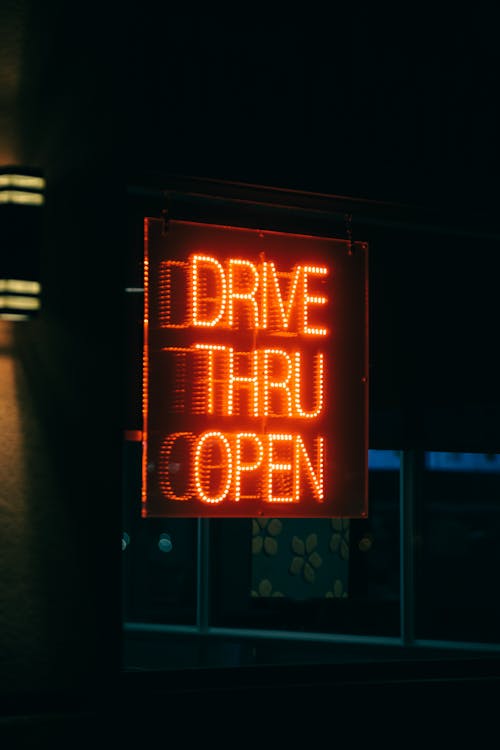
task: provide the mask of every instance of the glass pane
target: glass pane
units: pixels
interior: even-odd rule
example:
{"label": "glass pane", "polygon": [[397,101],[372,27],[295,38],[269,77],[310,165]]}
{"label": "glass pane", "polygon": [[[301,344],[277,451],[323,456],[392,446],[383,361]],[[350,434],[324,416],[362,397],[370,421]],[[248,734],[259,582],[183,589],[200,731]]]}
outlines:
{"label": "glass pane", "polygon": [[223,519],[213,522],[212,597],[212,625],[221,626],[344,634],[399,636],[399,453],[391,451],[369,451],[369,483],[370,499],[368,519],[285,519],[281,518],[238,520]]}
{"label": "glass pane", "polygon": [[195,519],[141,519],[141,442],[126,441],[124,445],[124,495],[122,525],[122,582],[123,618],[125,622],[180,624],[194,625],[196,621],[196,592],[197,536]]}
{"label": "glass pane", "polygon": [[500,455],[488,454],[429,452],[426,456],[421,507],[418,520],[417,555],[416,630],[417,638],[474,642],[500,643],[500,601],[497,594],[500,553],[498,542],[500,531]]}

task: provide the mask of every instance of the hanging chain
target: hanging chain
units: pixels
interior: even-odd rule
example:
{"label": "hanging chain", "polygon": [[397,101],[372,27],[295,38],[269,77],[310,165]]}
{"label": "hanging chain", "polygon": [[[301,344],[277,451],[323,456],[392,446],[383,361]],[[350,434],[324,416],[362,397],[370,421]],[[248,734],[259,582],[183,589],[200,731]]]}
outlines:
{"label": "hanging chain", "polygon": [[168,233],[169,227],[170,216],[169,207],[169,196],[167,192],[165,195],[165,207],[161,210],[162,218],[163,218],[162,235],[164,236]]}
{"label": "hanging chain", "polygon": [[352,219],[352,213],[346,213],[344,217],[345,221],[345,227],[348,244],[348,254],[351,255],[353,254],[353,242]]}

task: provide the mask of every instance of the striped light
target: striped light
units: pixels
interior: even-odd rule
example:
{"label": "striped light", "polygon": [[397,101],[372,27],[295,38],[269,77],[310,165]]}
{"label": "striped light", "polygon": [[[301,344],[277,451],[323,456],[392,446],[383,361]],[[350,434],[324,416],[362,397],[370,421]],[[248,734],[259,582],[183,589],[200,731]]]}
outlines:
{"label": "striped light", "polygon": [[40,298],[41,286],[38,280],[38,257],[40,249],[40,214],[36,209],[44,204],[45,179],[31,170],[16,166],[0,167],[0,230],[4,262],[0,266],[0,319],[15,321],[29,319],[37,313],[41,306]]}

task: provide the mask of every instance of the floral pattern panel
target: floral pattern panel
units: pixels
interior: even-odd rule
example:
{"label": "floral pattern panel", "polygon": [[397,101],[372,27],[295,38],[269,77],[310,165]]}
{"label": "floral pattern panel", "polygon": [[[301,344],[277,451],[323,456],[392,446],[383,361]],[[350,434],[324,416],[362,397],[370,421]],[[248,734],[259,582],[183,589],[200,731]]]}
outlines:
{"label": "floral pattern panel", "polygon": [[350,523],[349,519],[299,519],[257,518],[252,520],[252,597],[285,597],[298,600],[313,598],[346,598],[348,594],[349,548]]}

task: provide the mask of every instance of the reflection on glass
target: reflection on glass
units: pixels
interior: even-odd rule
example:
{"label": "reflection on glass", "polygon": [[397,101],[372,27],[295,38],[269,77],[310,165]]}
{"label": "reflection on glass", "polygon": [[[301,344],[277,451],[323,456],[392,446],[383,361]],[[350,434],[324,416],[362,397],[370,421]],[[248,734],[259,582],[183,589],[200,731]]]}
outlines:
{"label": "reflection on glass", "polygon": [[500,548],[498,544],[500,533],[500,455],[459,453],[427,453],[418,521],[417,552],[417,638],[427,639],[487,642],[496,643],[500,641],[500,601],[497,595],[498,571],[500,564]]}
{"label": "reflection on glass", "polygon": [[212,617],[214,626],[290,631],[399,636],[399,470],[400,460],[398,451],[369,451],[369,472],[370,501],[368,519],[260,518],[245,520],[229,519],[214,523]]}

